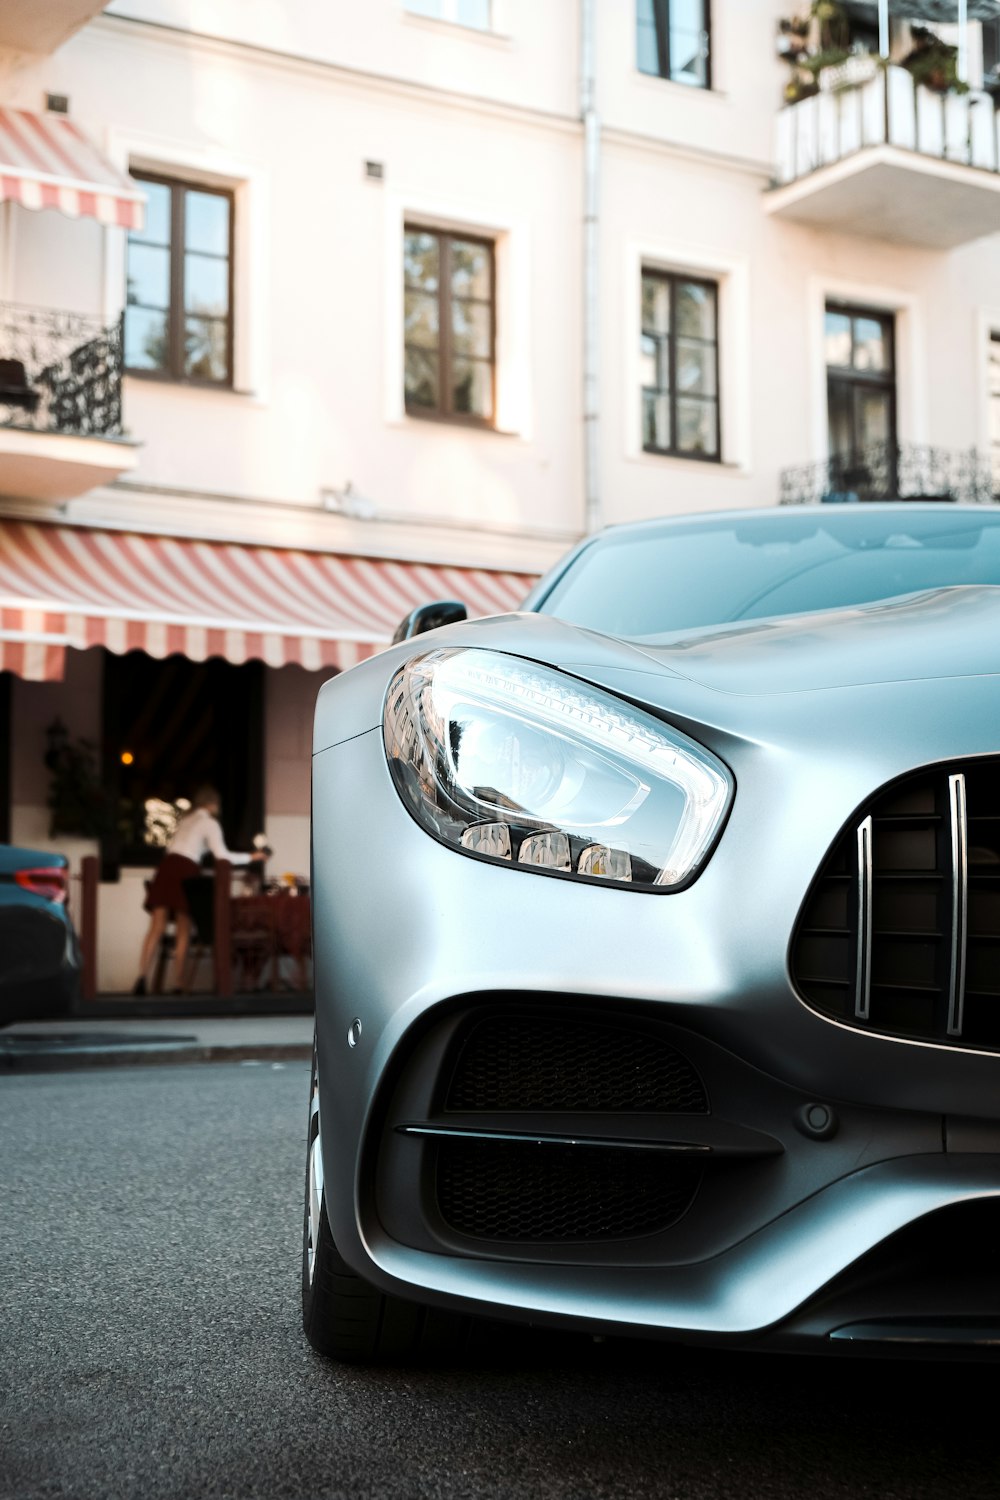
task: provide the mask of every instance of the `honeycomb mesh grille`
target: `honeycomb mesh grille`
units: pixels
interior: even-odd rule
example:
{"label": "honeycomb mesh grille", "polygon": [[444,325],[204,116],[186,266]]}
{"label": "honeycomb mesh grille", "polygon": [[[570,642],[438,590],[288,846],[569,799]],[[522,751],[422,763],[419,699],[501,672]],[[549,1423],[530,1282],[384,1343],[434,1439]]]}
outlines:
{"label": "honeycomb mesh grille", "polygon": [[[892,785],[854,818],[824,863],[803,908],[791,948],[791,975],[801,996],[821,1013],[862,1029],[945,1044],[1000,1048],[1000,758],[933,768]],[[871,946],[866,978],[864,953],[859,954],[859,920],[864,901],[858,859],[858,823],[871,816]],[[949,780],[962,778],[965,804],[965,859],[955,866],[955,810]]]}
{"label": "honeycomb mesh grille", "polygon": [[480,1112],[519,1111],[706,1113],[709,1105],[702,1081],[685,1056],[653,1033],[623,1026],[578,1020],[568,1015],[537,1017],[513,1014],[484,1019],[469,1034],[459,1054],[447,1093],[446,1106],[450,1110]]}
{"label": "honeycomb mesh grille", "polygon": [[542,1242],[625,1239],[668,1229],[686,1212],[697,1190],[701,1168],[666,1160],[656,1152],[506,1142],[476,1143],[455,1142],[440,1147],[437,1171],[437,1200],[442,1217],[452,1229],[467,1236],[495,1241]]}

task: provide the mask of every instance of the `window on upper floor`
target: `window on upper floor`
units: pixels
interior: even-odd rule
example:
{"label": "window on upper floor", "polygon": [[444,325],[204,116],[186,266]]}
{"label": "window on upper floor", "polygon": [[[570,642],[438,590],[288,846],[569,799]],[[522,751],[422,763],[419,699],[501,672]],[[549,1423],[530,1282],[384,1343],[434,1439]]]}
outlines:
{"label": "window on upper floor", "polygon": [[985,86],[993,91],[1000,87],[1000,19],[983,21],[982,27],[983,78]]}
{"label": "window on upper floor", "polygon": [[232,386],[233,352],[232,288],[233,252],[233,195],[229,191],[133,171],[148,195],[145,229],[129,232],[127,254],[127,287],[125,317],[125,364],[129,372],[172,380],[222,386]]}
{"label": "window on upper floor", "polygon": [[702,88],[711,88],[710,49],[710,0],[636,0],[637,64],[640,72]]}
{"label": "window on upper floor", "polygon": [[492,29],[491,0],[404,0],[404,7],[410,13],[434,19],[447,21],[474,29],[486,31]]}
{"label": "window on upper floor", "polygon": [[493,243],[484,239],[407,224],[404,233],[404,382],[406,410],[410,415],[439,417],[492,426],[495,406],[495,275]]}
{"label": "window on upper floor", "polygon": [[894,489],[897,458],[895,351],[895,316],[889,312],[828,302],[825,314],[824,338],[827,379],[829,455],[834,464],[839,484],[854,489],[871,482],[871,475],[884,471]]}
{"label": "window on upper floor", "polygon": [[642,363],[642,442],[646,452],[714,460],[720,459],[717,286],[714,282],[645,268],[642,273],[641,359]]}

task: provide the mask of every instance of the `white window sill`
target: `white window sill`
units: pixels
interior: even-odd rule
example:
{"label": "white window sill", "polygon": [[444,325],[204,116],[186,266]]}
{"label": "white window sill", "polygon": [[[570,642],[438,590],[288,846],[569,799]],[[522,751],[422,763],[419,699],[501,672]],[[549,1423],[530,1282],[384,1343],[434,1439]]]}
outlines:
{"label": "white window sill", "polygon": [[686,96],[720,101],[728,99],[727,93],[715,86],[707,87],[686,83],[679,80],[645,72],[636,66],[633,70],[633,76],[641,85],[658,90],[664,87],[682,92]]}
{"label": "white window sill", "polygon": [[509,35],[490,29],[482,29],[444,18],[423,16],[404,10],[401,19],[408,25],[439,33],[443,30],[450,33],[459,35],[465,39],[480,42],[494,47],[507,48],[512,47],[512,39]]}
{"label": "white window sill", "polygon": [[678,468],[688,473],[697,472],[702,473],[707,481],[712,475],[724,474],[727,478],[735,476],[749,476],[752,470],[746,465],[738,462],[668,453],[659,453],[647,450],[640,450],[626,454],[627,461],[645,466],[660,468],[667,467]]}

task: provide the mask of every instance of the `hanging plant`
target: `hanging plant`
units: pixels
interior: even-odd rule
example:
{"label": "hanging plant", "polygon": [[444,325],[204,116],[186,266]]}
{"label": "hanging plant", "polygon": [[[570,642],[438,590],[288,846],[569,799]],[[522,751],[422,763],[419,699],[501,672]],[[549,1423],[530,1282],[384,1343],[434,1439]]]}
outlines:
{"label": "hanging plant", "polygon": [[916,45],[902,63],[917,84],[941,95],[950,92],[961,94],[969,92],[969,84],[958,76],[958,49],[946,43],[926,28],[914,27],[912,33]]}

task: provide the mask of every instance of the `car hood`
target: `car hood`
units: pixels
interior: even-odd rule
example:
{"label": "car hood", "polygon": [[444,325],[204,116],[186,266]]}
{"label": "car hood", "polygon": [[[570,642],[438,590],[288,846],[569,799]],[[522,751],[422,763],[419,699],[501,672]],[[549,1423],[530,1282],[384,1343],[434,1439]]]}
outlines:
{"label": "car hood", "polygon": [[632,642],[636,652],[669,672],[720,692],[757,696],[919,680],[1000,674],[1000,588],[993,585],[949,587],[851,608],[719,626],[653,641]]}

